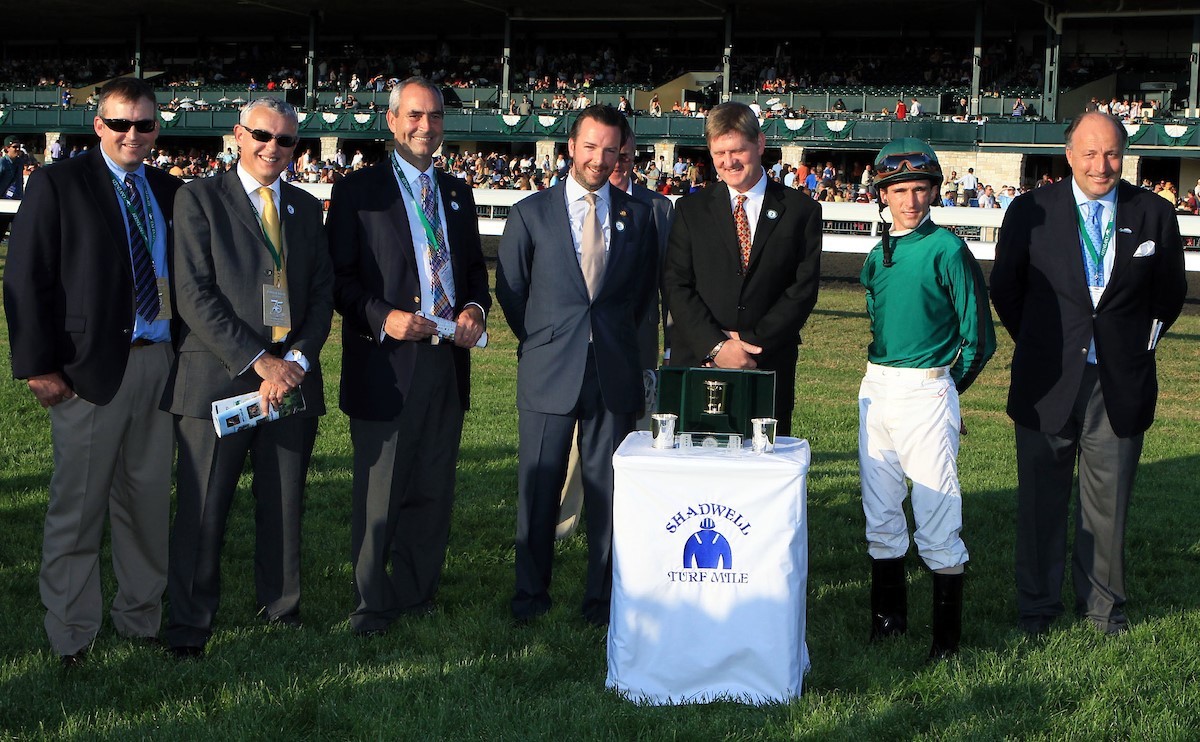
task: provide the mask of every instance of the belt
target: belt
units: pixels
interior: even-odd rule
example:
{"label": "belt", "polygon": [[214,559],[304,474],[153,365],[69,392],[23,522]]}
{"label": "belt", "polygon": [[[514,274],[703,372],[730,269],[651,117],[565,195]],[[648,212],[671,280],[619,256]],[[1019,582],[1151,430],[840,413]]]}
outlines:
{"label": "belt", "polygon": [[925,369],[917,368],[905,368],[884,366],[867,362],[867,375],[874,377],[895,377],[925,379],[938,379],[949,375],[949,367],[945,366]]}
{"label": "belt", "polygon": [[156,341],[145,338],[137,338],[132,341],[130,348],[141,348],[148,347],[159,344],[159,341]]}

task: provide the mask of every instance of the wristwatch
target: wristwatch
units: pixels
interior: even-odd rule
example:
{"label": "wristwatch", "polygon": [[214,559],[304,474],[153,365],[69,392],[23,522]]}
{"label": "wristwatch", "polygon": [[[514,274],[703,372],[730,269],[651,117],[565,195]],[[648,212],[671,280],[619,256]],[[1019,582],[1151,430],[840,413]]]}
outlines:
{"label": "wristwatch", "polygon": [[722,340],[715,345],[703,362],[705,364],[712,362],[715,366],[715,359],[727,341]]}

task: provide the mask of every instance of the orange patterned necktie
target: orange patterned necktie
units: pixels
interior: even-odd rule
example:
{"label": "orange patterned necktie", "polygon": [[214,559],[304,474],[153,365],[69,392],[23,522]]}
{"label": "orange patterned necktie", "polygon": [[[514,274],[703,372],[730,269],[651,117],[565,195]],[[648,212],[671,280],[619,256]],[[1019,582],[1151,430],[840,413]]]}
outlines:
{"label": "orange patterned necktie", "polygon": [[736,204],[733,211],[737,231],[737,235],[740,248],[741,266],[743,271],[747,270],[749,263],[752,243],[749,223],[744,206],[747,196],[738,194],[736,198]]}

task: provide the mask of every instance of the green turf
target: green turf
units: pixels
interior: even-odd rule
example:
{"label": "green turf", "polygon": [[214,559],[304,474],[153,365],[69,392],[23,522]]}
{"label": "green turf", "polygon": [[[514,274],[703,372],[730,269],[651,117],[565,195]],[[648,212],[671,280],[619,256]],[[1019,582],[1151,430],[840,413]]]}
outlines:
{"label": "green turf", "polygon": [[[581,535],[559,544],[553,593],[557,604],[545,619],[529,627],[513,627],[506,611],[512,580],[516,480],[515,345],[496,311],[490,348],[475,353],[474,402],[464,434],[450,550],[436,616],[402,620],[384,637],[358,641],[349,634],[350,445],[346,418],[336,410],[322,420],[308,491],[304,525],[303,630],[266,627],[255,620],[252,581],[252,510],[246,481],[238,495],[224,552],[223,601],[207,658],[184,664],[118,638],[106,624],[84,666],[65,673],[46,646],[37,586],[42,521],[51,462],[47,418],[20,382],[0,382],[0,408],[6,412],[0,446],[0,737],[74,739],[573,739],[1195,739],[1200,728],[1200,575],[1196,380],[1200,375],[1200,317],[1184,317],[1159,348],[1161,392],[1158,420],[1149,432],[1128,528],[1131,631],[1106,639],[1074,620],[1061,620],[1047,638],[1032,641],[1016,630],[1012,578],[1015,473],[1010,424],[1004,413],[1011,344],[1003,333],[997,355],[962,402],[968,427],[960,458],[965,503],[965,539],[970,551],[962,654],[955,660],[927,668],[930,580],[910,559],[910,635],[880,646],[868,645],[868,574],[856,465],[856,396],[868,336],[861,292],[850,285],[827,286],[808,325],[799,365],[795,430],[812,443],[814,458],[809,480],[810,552],[808,638],[813,665],[802,697],[789,704],[750,707],[732,703],[676,708],[640,708],[605,690],[605,634],[577,618],[587,551]],[[323,355],[331,398],[335,398],[340,353],[334,340]],[[106,595],[114,590],[106,552],[103,559]]]}

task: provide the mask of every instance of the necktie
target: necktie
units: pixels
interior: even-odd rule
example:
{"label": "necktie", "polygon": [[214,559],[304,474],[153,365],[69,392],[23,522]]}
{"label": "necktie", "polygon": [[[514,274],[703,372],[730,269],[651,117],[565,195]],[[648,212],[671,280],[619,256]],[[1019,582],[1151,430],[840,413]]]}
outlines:
{"label": "necktie", "polygon": [[129,219],[129,236],[134,276],[135,308],[137,315],[148,322],[153,321],[160,311],[160,301],[157,290],[155,270],[151,254],[142,230],[146,229],[148,235],[149,227],[146,209],[139,189],[136,185],[136,175],[126,174],[124,181],[132,210],[136,217]]}
{"label": "necktie", "polygon": [[[276,278],[275,286],[286,290],[287,286],[279,213],[275,205],[273,192],[270,187],[264,186],[257,190],[262,203],[261,214],[261,220],[263,231],[280,258],[275,274]],[[290,330],[288,327],[272,327],[272,342],[282,342]]]}
{"label": "necktie", "polygon": [[748,268],[752,244],[750,228],[747,215],[744,206],[747,196],[738,194],[736,198],[736,204],[734,208],[734,216],[740,250],[742,272]]}
{"label": "necktie", "polygon": [[1099,265],[1095,264],[1089,250],[1084,247],[1085,264],[1088,268],[1089,285],[1096,286],[1102,285],[1103,267],[1103,257],[1099,254],[1103,248],[1101,224],[1102,214],[1101,204],[1097,201],[1088,201],[1083,205],[1086,213],[1085,225],[1088,235],[1099,259]]}
{"label": "necktie", "polygon": [[600,287],[603,277],[605,265],[605,246],[603,230],[599,220],[596,203],[597,197],[595,193],[588,193],[584,197],[588,204],[588,210],[583,219],[581,245],[581,268],[590,298],[594,298]]}
{"label": "necktie", "polygon": [[431,181],[427,173],[420,173],[419,180],[421,195],[422,209],[428,222],[433,228],[436,244],[428,245],[431,272],[430,279],[435,314],[445,319],[453,320],[453,310],[448,295],[446,286],[453,286],[452,271],[444,234],[440,220]]}

